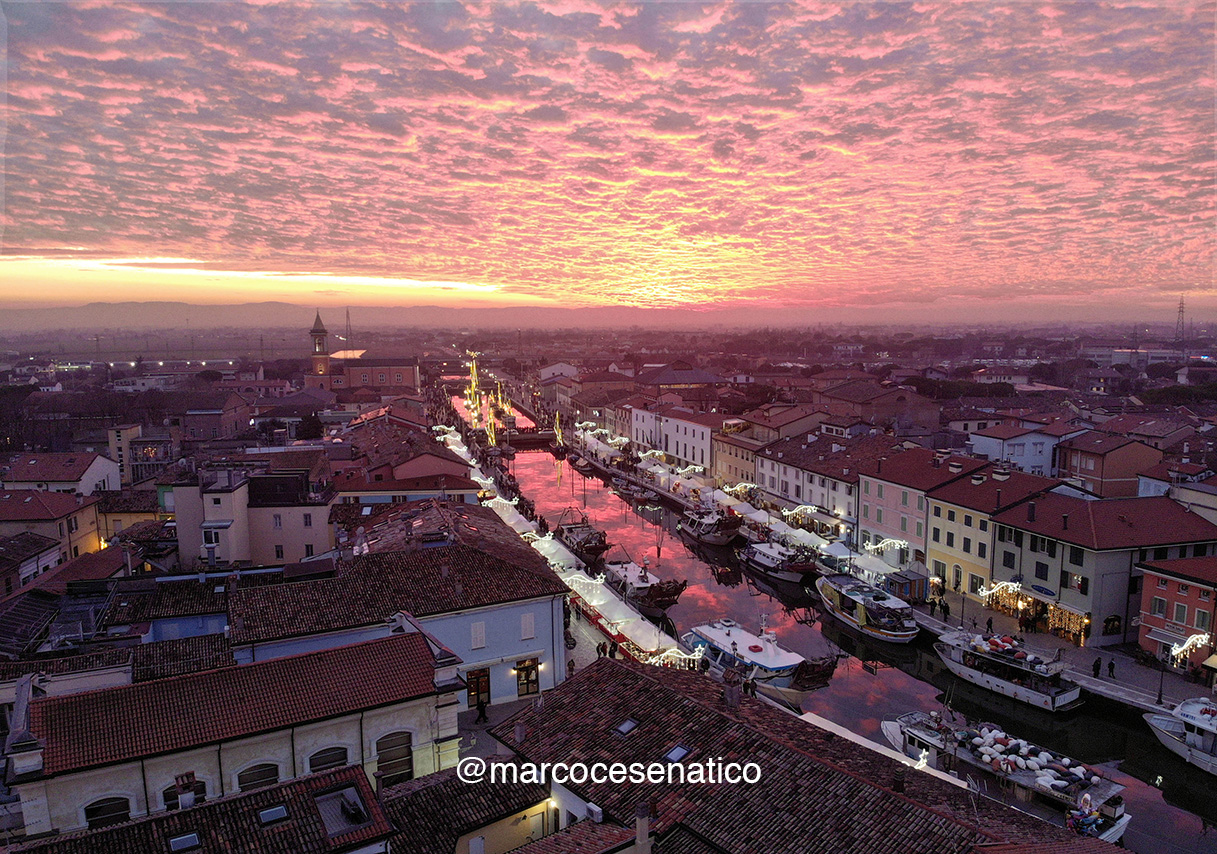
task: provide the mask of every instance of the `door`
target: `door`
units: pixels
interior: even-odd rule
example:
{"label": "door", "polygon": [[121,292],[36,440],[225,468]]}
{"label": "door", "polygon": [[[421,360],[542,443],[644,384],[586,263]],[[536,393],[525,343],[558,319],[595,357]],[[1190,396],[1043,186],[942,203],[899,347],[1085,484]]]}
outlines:
{"label": "door", "polygon": [[479,700],[490,706],[490,672],[488,668],[481,669],[471,670],[466,674],[468,708],[472,709],[476,707]]}

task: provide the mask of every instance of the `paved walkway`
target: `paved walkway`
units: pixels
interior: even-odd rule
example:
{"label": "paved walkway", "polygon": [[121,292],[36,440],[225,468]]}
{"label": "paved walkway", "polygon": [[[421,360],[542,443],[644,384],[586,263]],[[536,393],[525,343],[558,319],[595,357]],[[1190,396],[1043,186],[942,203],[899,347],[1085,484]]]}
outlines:
{"label": "paved walkway", "polygon": [[[1132,656],[1118,649],[1102,646],[1108,640],[1115,646],[1122,646],[1115,638],[1107,639],[1100,635],[1089,638],[1086,647],[1078,648],[1067,640],[1050,633],[1020,633],[1015,617],[985,607],[975,600],[947,590],[944,596],[950,607],[950,626],[942,620],[940,609],[935,617],[930,617],[928,605],[913,606],[918,622],[936,635],[961,628],[985,634],[987,619],[992,618],[994,632],[1023,637],[1028,648],[1047,658],[1054,658],[1057,649],[1062,649],[1062,658],[1069,663],[1065,676],[1088,691],[1146,711],[1160,711],[1191,697],[1204,696],[1210,692],[1203,684],[1191,682],[1172,670],[1160,671],[1138,663]],[[1093,664],[1096,658],[1101,658],[1100,678],[1093,677]],[[1108,677],[1108,663],[1115,660],[1115,678]],[[1157,704],[1160,683],[1163,705]]]}

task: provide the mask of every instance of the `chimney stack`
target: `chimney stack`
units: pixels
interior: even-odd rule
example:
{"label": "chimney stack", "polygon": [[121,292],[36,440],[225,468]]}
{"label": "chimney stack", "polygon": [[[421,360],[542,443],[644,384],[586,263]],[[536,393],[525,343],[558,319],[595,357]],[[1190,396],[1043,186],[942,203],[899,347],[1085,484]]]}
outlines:
{"label": "chimney stack", "polygon": [[1069,514],[1065,513],[1067,514],[1062,514],[1062,530],[1068,530],[1068,524]]}
{"label": "chimney stack", "polygon": [[650,807],[645,803],[641,802],[636,805],[635,812],[635,827],[636,833],[634,849],[635,854],[651,854],[652,848],[649,828],[650,814]]}
{"label": "chimney stack", "polygon": [[522,745],[526,736],[526,725],[524,721],[517,721],[514,726],[514,730],[513,734],[516,745]]}
{"label": "chimney stack", "polygon": [[897,793],[903,793],[905,790],[906,765],[900,764],[895,771],[894,778],[892,784],[892,790]]}
{"label": "chimney stack", "polygon": [[1036,522],[1036,501],[1030,501],[1027,506],[1027,522]]}

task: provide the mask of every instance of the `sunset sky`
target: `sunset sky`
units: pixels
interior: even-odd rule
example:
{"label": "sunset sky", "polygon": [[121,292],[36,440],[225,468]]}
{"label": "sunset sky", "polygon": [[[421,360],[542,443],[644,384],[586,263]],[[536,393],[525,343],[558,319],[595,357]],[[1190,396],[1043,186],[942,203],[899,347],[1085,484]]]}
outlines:
{"label": "sunset sky", "polygon": [[280,299],[309,305],[380,304],[752,307],[938,311],[963,304],[1009,313],[1091,305],[1112,311],[1169,313],[1183,292],[1194,307],[1217,307],[1214,282],[1214,3],[685,3],[606,4],[569,0],[553,3],[420,4],[0,3],[7,27],[1,306],[14,307],[175,298],[201,304]]}

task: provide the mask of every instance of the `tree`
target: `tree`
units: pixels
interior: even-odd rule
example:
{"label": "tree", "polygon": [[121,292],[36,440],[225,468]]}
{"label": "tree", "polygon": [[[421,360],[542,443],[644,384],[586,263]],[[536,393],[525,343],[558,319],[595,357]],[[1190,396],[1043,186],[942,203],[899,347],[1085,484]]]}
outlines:
{"label": "tree", "polygon": [[324,437],[324,426],[319,417],[314,413],[302,418],[301,422],[297,425],[296,434],[296,439],[316,439]]}
{"label": "tree", "polygon": [[223,378],[223,374],[218,371],[210,369],[206,369],[196,373],[195,377],[200,380],[207,383],[213,383],[221,381]]}
{"label": "tree", "polygon": [[1155,363],[1147,366],[1145,370],[1146,376],[1151,380],[1167,378],[1173,379],[1181,366],[1167,363]]}

